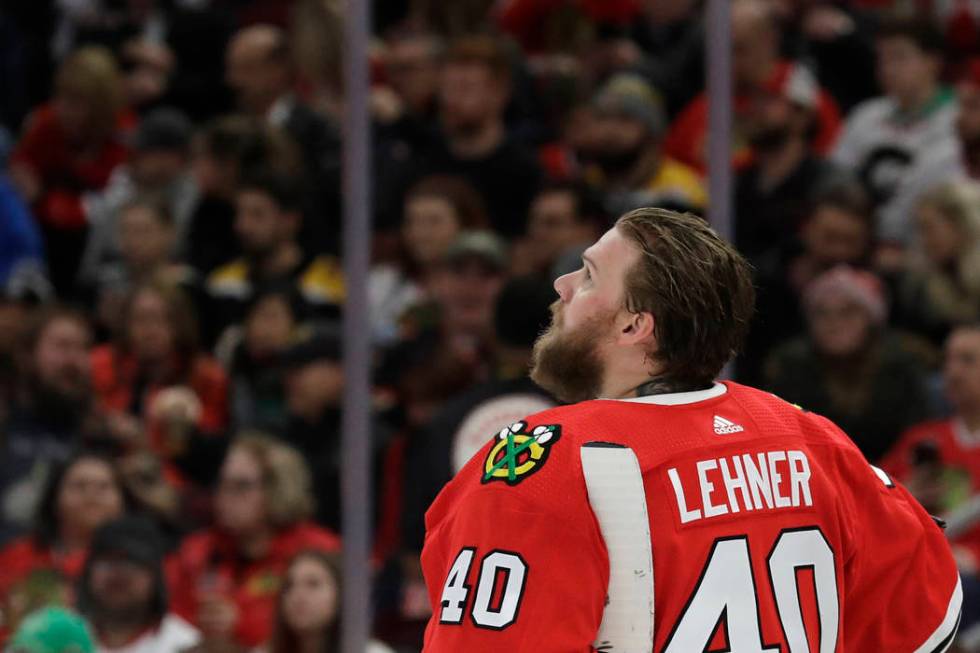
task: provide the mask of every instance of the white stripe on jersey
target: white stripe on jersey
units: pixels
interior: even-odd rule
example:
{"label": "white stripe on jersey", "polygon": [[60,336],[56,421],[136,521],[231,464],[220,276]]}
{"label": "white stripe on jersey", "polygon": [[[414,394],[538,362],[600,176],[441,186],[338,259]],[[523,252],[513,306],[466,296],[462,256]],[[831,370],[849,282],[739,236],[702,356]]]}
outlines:
{"label": "white stripe on jersey", "polygon": [[580,452],[589,501],[598,522],[609,556],[609,585],[602,620],[594,646],[598,649],[618,653],[651,653],[654,632],[654,579],[651,536],[646,499],[639,463],[632,449],[619,445],[592,442],[582,446]]}
{"label": "white stripe on jersey", "polygon": [[937,629],[914,653],[941,653],[947,650],[952,643],[959,624],[963,596],[961,582],[957,575],[957,583],[955,587],[943,620]]}

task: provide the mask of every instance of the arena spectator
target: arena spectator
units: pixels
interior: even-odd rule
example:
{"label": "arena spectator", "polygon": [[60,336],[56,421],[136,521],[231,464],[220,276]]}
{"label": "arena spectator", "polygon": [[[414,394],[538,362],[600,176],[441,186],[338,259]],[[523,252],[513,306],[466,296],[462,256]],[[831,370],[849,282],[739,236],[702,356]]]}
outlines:
{"label": "arena spectator", "polygon": [[175,232],[173,217],[166,205],[153,196],[140,196],[120,207],[118,217],[115,221],[116,233],[115,237],[119,246],[119,259],[99,266],[94,279],[94,294],[98,326],[108,329],[109,334],[117,334],[122,327],[121,318],[126,298],[135,287],[155,281],[178,287],[190,287],[194,280],[193,271],[188,267],[175,262],[173,251]]}
{"label": "arena spectator", "polygon": [[232,423],[237,430],[255,430],[273,433],[282,433],[288,422],[285,394],[285,376],[282,364],[282,354],[310,328],[304,324],[301,304],[290,286],[271,286],[259,290],[256,294],[234,343],[229,365]]}
{"label": "arena spectator", "polygon": [[793,340],[774,350],[766,366],[766,387],[775,394],[808,410],[824,415],[843,427],[869,460],[876,461],[891,447],[903,430],[927,417],[930,412],[925,386],[923,362],[904,348],[900,339],[885,329],[886,307],[881,284],[871,273],[840,267],[819,276],[804,291],[804,305],[810,335]]}
{"label": "arena spectator", "polygon": [[340,170],[340,140],[336,128],[323,116],[310,109],[295,92],[295,72],[290,46],[284,31],[272,25],[260,24],[244,28],[234,35],[229,44],[226,57],[226,81],[236,94],[239,108],[247,115],[289,135],[300,149],[309,192],[302,200],[307,219],[306,230],[314,240],[316,251],[337,250]]}
{"label": "arena spectator", "polygon": [[386,86],[374,95],[374,115],[384,127],[386,136],[405,143],[416,152],[420,146],[428,145],[438,125],[438,97],[440,78],[440,62],[443,46],[436,35],[414,32],[408,32],[394,35],[386,40],[383,58]]}
{"label": "arena spectator", "polygon": [[175,611],[201,629],[206,644],[254,647],[266,641],[273,631],[276,596],[288,561],[300,551],[311,548],[335,551],[340,543],[334,534],[307,521],[314,509],[310,473],[298,452],[267,437],[244,435],[234,441],[222,466],[214,500],[216,525],[185,540],[178,553],[172,569]]}
{"label": "arena spectator", "polygon": [[227,263],[241,253],[234,231],[236,193],[240,179],[255,170],[270,166],[289,176],[301,175],[301,156],[290,139],[277,130],[266,128],[243,116],[225,116],[206,125],[199,136],[193,150],[192,165],[196,182],[202,191],[202,198],[191,220],[187,245],[186,260],[203,278],[217,266]]}
{"label": "arena spectator", "polygon": [[772,349],[807,330],[801,301],[806,287],[818,277],[837,266],[844,265],[860,269],[870,267],[874,238],[874,222],[870,202],[861,184],[847,176],[833,179],[814,189],[802,220],[799,232],[784,250],[756,262],[757,309],[742,355],[738,360],[737,373],[739,380],[751,385],[759,381],[764,362]]}
{"label": "arena spectator", "polygon": [[369,280],[369,297],[371,304],[371,321],[377,342],[388,345],[396,339],[399,320],[408,308],[431,295],[433,277],[447,250],[463,230],[485,229],[488,225],[486,211],[481,197],[465,179],[446,175],[434,175],[422,179],[409,190],[405,197],[400,242],[399,260],[394,263],[384,263],[373,266]]}
{"label": "arena spectator", "polygon": [[580,264],[579,256],[584,247],[594,241],[603,225],[604,213],[594,192],[582,184],[574,182],[556,182],[545,185],[536,195],[531,205],[526,237],[516,243],[511,258],[511,276],[535,275],[552,280],[559,276],[557,267],[570,258],[575,258],[574,268]]}
{"label": "arena spectator", "polygon": [[34,112],[11,157],[11,176],[22,195],[30,204],[43,229],[53,283],[61,294],[72,291],[85,239],[84,193],[98,191],[105,187],[114,168],[126,160],[129,151],[123,139],[136,123],[134,117],[124,110],[121,77],[110,52],[97,48],[84,48],[74,53],[63,62],[57,74],[54,98]]}
{"label": "arena spectator", "polygon": [[885,238],[906,244],[914,243],[916,205],[924,194],[945,182],[967,179],[980,180],[980,59],[974,59],[967,66],[966,73],[960,80],[956,88],[957,112],[955,122],[956,138],[930,147],[915,162],[896,192],[894,199],[879,211]]}
{"label": "arena spectator", "polygon": [[431,173],[457,174],[466,178],[482,195],[488,209],[492,226],[501,236],[514,237],[523,232],[528,208],[541,176],[536,160],[517,140],[509,136],[504,121],[504,112],[512,90],[511,63],[502,43],[490,37],[478,36],[461,39],[449,47],[441,75],[439,96],[440,118],[443,135],[442,141],[428,152],[425,171]]}
{"label": "arena spectator", "polygon": [[207,296],[206,317],[213,338],[230,325],[240,321],[257,285],[286,282],[293,285],[312,315],[321,319],[337,318],[344,295],[344,286],[339,261],[332,257],[306,253],[299,241],[301,222],[301,192],[294,179],[279,171],[266,169],[253,172],[239,182],[236,198],[235,232],[245,256],[214,270],[204,284]]}
{"label": "arena spectator", "polygon": [[23,330],[15,360],[18,379],[5,425],[0,458],[0,506],[2,513],[0,524],[0,541],[23,530],[35,513],[41,489],[39,485],[49,474],[52,465],[65,462],[74,448],[98,435],[99,428],[91,390],[89,356],[91,335],[88,323],[82,315],[68,309],[50,307],[37,314]]}
{"label": "arena spectator", "polygon": [[[97,347],[92,354],[92,379],[99,404],[109,417],[110,433],[126,451],[148,447],[169,462],[173,462],[193,452],[195,440],[210,438],[223,434],[228,424],[227,376],[216,362],[199,350],[195,321],[188,302],[179,290],[159,281],[134,288],[123,309],[123,327],[115,342]],[[168,472],[178,475],[178,469],[172,468]]]}
{"label": "arena spectator", "polygon": [[[315,514],[317,522],[332,530],[339,531],[341,524],[341,492],[342,454],[341,447],[342,405],[344,385],[344,371],[341,360],[341,343],[337,330],[323,329],[296,343],[282,354],[281,362],[285,379],[285,400],[288,423],[282,438],[302,454],[313,474],[313,490],[318,502]],[[386,449],[389,442],[389,430],[376,418],[372,424],[370,447],[374,481],[372,519],[376,522],[380,514],[380,503],[385,485],[383,474]]]}
{"label": "arena spectator", "polygon": [[105,523],[95,533],[79,582],[77,603],[80,613],[90,621],[99,653],[182,653],[199,642],[200,635],[193,627],[178,616],[169,612],[167,583],[164,573],[164,542],[151,521],[137,517],[125,517]]}
{"label": "arena spectator", "polygon": [[812,196],[808,213],[801,227],[800,236],[801,251],[789,263],[787,280],[797,295],[801,295],[806,286],[818,276],[839,265],[846,265],[857,268],[868,268],[872,263],[874,236],[874,217],[867,195],[857,181],[847,177],[840,177],[818,188]]}
{"label": "arena spectator", "polygon": [[[924,21],[896,19],[881,26],[876,34],[877,72],[884,96],[864,102],[853,110],[831,155],[832,160],[857,174],[869,190],[876,205],[883,206],[883,216],[889,215],[888,205],[896,197],[896,190],[909,180],[908,174],[914,164],[929,151],[949,146],[954,137],[955,103],[953,93],[940,83],[943,41],[932,25]],[[901,224],[886,222],[879,225],[879,237],[889,241],[909,235],[902,232]]]}
{"label": "arena spectator", "polygon": [[[799,65],[780,58],[779,53],[781,35],[771,4],[765,0],[736,0],[732,5],[733,79],[735,95],[733,107],[736,117],[736,126],[740,117],[752,113],[751,98],[757,90],[787,76],[788,69]],[[702,171],[706,171],[708,106],[707,96],[703,93],[684,108],[672,125],[664,145],[667,154]],[[818,89],[811,146],[816,154],[821,155],[829,150],[837,137],[841,119],[835,101],[822,89]],[[739,168],[751,163],[752,150],[737,140],[734,146],[734,162]]]}
{"label": "arena spectator", "polygon": [[84,619],[67,609],[55,607],[46,607],[30,615],[22,624],[11,640],[8,650],[12,653],[96,653],[94,642],[89,626]]}
{"label": "arena spectator", "polygon": [[[279,596],[275,626],[271,640],[259,653],[318,653],[340,650],[340,621],[342,586],[340,561],[337,555],[316,550],[300,552],[290,561]],[[380,642],[371,640],[364,653],[393,653],[391,649]]]}
{"label": "arena spectator", "polygon": [[401,341],[389,351],[383,364],[382,379],[395,385],[403,396],[405,418],[412,427],[425,424],[445,400],[463,391],[476,382],[486,379],[491,367],[493,306],[504,282],[508,263],[507,250],[501,239],[486,231],[469,231],[461,234],[447,251],[433,284],[432,301],[416,307],[405,316]]}
{"label": "arena spectator", "polygon": [[120,262],[123,245],[119,225],[122,209],[138,198],[152,195],[164,206],[172,224],[172,233],[166,254],[183,256],[191,218],[200,200],[200,191],[189,169],[192,125],[184,115],[175,110],[162,108],[153,111],[145,116],[136,131],[131,156],[127,163],[116,168],[104,190],[100,194],[86,198],[84,205],[90,230],[79,275],[82,283],[95,284],[102,280],[108,268]]}
{"label": "arena spectator", "polygon": [[52,471],[45,483],[35,517],[34,532],[9,542],[0,552],[0,595],[6,594],[13,585],[37,569],[54,569],[71,579],[77,578],[81,571],[95,531],[105,523],[121,516],[132,506],[132,502],[112,461],[103,455],[92,451],[80,451]]}
{"label": "arena spectator", "polygon": [[755,155],[753,163],[737,175],[735,195],[735,224],[736,242],[740,250],[757,266],[766,259],[775,259],[777,265],[784,265],[795,247],[801,226],[814,190],[827,182],[834,173],[832,166],[813,154],[809,144],[815,122],[819,88],[811,72],[804,66],[797,65],[785,68],[786,75],[774,80],[764,88],[752,95],[753,110],[744,118],[744,133]]}
{"label": "arena spectator", "polygon": [[941,185],[921,198],[916,215],[919,247],[911,255],[907,269],[898,283],[895,300],[895,323],[929,338],[937,347],[943,343],[953,326],[970,323],[980,318],[980,184],[969,180]]}
{"label": "arena spectator", "polygon": [[642,206],[667,205],[702,213],[707,203],[706,192],[696,171],[662,153],[662,138],[667,124],[659,95],[641,77],[622,73],[608,81],[599,91],[593,101],[593,142],[587,151],[580,153],[587,163],[594,163],[594,169],[586,171],[586,178],[606,192],[606,212],[617,215]]}
{"label": "arena spectator", "polygon": [[945,419],[925,422],[914,426],[906,431],[881,461],[882,467],[909,488],[923,506],[935,514],[945,514],[961,506],[972,496],[980,492],[980,450],[976,447],[980,430],[980,330],[975,324],[959,326],[952,331],[946,343],[943,370],[945,394],[953,410],[953,415]]}

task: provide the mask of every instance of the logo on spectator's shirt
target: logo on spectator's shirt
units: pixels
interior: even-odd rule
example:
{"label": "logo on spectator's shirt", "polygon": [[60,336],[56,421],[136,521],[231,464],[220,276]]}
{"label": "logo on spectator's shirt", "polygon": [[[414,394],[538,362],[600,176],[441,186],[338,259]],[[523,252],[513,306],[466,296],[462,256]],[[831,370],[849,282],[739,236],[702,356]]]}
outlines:
{"label": "logo on spectator's shirt", "polygon": [[714,432],[719,435],[723,435],[736,433],[744,431],[743,427],[722,417],[716,415],[713,419]]}
{"label": "logo on spectator's shirt", "polygon": [[541,425],[528,432],[526,422],[517,422],[501,430],[496,436],[496,442],[491,448],[486,458],[483,469],[482,484],[494,481],[503,481],[510,485],[515,485],[542,467],[547,460],[550,449],[560,437],[560,425]]}

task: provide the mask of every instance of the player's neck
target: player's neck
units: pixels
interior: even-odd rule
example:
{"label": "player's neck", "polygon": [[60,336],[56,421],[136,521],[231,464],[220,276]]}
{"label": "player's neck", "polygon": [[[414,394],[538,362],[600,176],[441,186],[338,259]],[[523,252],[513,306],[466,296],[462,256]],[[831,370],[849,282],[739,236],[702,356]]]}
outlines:
{"label": "player's neck", "polygon": [[705,390],[711,387],[711,384],[707,384],[691,382],[679,381],[661,377],[657,377],[649,380],[637,386],[632,392],[632,397],[639,397],[690,392]]}
{"label": "player's neck", "polygon": [[700,391],[711,387],[711,382],[703,383],[671,378],[665,375],[645,373],[630,377],[618,376],[616,384],[610,383],[610,375],[607,374],[601,397],[611,399],[628,399],[640,397]]}

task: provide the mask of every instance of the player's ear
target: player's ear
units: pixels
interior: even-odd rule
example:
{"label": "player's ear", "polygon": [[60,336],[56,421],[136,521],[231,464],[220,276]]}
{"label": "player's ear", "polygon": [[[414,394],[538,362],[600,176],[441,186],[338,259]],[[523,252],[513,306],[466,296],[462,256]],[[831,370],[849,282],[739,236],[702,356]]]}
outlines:
{"label": "player's ear", "polygon": [[654,318],[652,314],[648,312],[640,312],[636,313],[625,311],[623,320],[620,324],[620,331],[618,335],[618,341],[624,345],[634,345],[648,343],[654,336]]}

